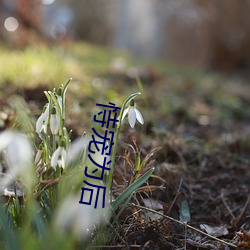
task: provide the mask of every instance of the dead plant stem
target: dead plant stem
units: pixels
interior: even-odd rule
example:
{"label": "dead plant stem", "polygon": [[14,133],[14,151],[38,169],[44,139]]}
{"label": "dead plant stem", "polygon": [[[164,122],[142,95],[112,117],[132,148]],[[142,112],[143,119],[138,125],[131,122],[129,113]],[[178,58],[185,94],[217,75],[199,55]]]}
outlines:
{"label": "dead plant stem", "polygon": [[181,179],[179,184],[178,189],[174,198],[174,199],[171,204],[167,212],[168,215],[172,209],[173,205],[174,205],[178,196],[179,195],[182,184],[182,179]]}
{"label": "dead plant stem", "polygon": [[244,207],[243,208],[241,212],[237,217],[236,219],[235,217],[234,224],[236,227],[244,215],[249,205],[250,201],[250,194],[249,194],[246,202]]}

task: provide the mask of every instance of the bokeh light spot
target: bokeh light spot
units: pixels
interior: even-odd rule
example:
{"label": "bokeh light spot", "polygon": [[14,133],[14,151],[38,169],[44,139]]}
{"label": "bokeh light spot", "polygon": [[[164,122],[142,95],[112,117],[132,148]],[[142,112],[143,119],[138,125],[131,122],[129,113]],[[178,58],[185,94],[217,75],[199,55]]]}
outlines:
{"label": "bokeh light spot", "polygon": [[48,5],[52,4],[55,0],[42,0],[41,2],[43,3],[41,4]]}
{"label": "bokeh light spot", "polygon": [[61,24],[56,24],[58,25],[53,25],[51,28],[50,32],[52,37],[54,38],[52,39],[58,40],[62,39],[66,36],[67,32],[66,28],[65,26]]}
{"label": "bokeh light spot", "polygon": [[5,29],[10,32],[13,32],[17,30],[19,23],[18,25],[18,20],[16,18],[12,17],[9,17],[5,19],[4,24]]}

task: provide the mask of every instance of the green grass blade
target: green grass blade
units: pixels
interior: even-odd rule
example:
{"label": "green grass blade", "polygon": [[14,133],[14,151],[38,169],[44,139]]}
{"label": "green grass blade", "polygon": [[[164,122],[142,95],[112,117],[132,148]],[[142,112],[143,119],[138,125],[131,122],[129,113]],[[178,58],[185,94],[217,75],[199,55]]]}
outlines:
{"label": "green grass blade", "polygon": [[126,207],[131,198],[132,198],[133,194],[134,193],[131,193],[123,205],[119,210],[112,223],[113,226],[119,218],[122,213]]}
{"label": "green grass blade", "polygon": [[5,214],[2,210],[2,208],[0,208],[0,231],[3,231],[4,236],[6,245],[6,249],[9,250],[13,250],[13,249],[17,250],[21,250],[19,239],[17,234],[11,226],[8,220],[8,217],[6,212]]}
{"label": "green grass blade", "polygon": [[146,182],[149,177],[150,177],[154,170],[154,168],[152,168],[149,170],[143,175],[139,178],[132,184],[122,192],[114,202],[113,201],[112,207],[114,211],[118,208],[125,199],[129,196],[138,188],[144,183]]}

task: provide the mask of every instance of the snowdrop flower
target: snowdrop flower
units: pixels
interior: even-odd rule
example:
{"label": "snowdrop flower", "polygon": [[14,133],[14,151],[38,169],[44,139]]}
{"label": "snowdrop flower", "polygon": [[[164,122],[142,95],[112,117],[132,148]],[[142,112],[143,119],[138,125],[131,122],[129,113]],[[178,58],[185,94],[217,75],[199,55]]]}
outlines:
{"label": "snowdrop flower", "polygon": [[49,104],[47,104],[44,109],[42,114],[41,115],[38,119],[36,125],[36,132],[39,133],[43,131],[45,134],[47,131],[47,127],[49,116]]}
{"label": "snowdrop flower", "polygon": [[21,177],[25,182],[27,186],[31,185],[33,179],[32,174],[32,158],[33,154],[31,144],[27,137],[23,134],[15,132],[9,130],[0,133],[0,152],[2,152],[4,158],[8,168],[7,172],[3,180],[1,180],[1,188],[5,186],[5,187],[17,177]]}
{"label": "snowdrop flower", "polygon": [[59,104],[61,111],[62,109],[62,96],[57,96],[57,100]]}
{"label": "snowdrop flower", "polygon": [[57,97],[56,95],[57,99],[57,100],[61,110],[62,112],[62,88],[60,87],[57,92]]}
{"label": "snowdrop flower", "polygon": [[95,209],[89,205],[83,205],[79,204],[79,197],[75,195],[71,195],[66,198],[58,208],[55,218],[54,225],[57,231],[65,233],[70,233],[74,235],[78,240],[85,240],[91,237],[92,232],[96,223],[100,223],[104,219],[104,215],[106,215],[106,213],[103,209],[99,208]]}
{"label": "snowdrop flower", "polygon": [[60,122],[59,121],[58,113],[55,107],[53,107],[51,112],[50,121],[50,129],[52,134],[54,135],[58,134]]}
{"label": "snowdrop flower", "polygon": [[40,144],[35,157],[35,164],[38,164],[38,166],[41,162],[42,157],[43,153],[43,147],[42,143]]}
{"label": "snowdrop flower", "polygon": [[124,119],[127,114],[128,114],[128,120],[131,127],[134,128],[136,120],[137,120],[142,124],[144,124],[144,120],[141,113],[140,112],[135,106],[135,104],[133,98],[130,102],[130,106],[124,110],[123,117],[122,115],[122,120]]}
{"label": "snowdrop flower", "polygon": [[75,162],[76,161],[81,160],[86,161],[87,155],[87,149],[89,142],[92,138],[89,136],[84,135],[83,137],[80,137],[73,141],[69,147],[67,151],[64,147],[64,143],[62,142],[52,155],[51,161],[51,165],[54,169],[57,165],[60,167],[64,169],[66,165],[67,164],[71,164]]}
{"label": "snowdrop flower", "polygon": [[64,169],[66,164],[67,158],[67,153],[64,147],[63,143],[62,142],[54,152],[52,155],[51,160],[51,165],[55,170],[56,166],[58,166],[63,169]]}

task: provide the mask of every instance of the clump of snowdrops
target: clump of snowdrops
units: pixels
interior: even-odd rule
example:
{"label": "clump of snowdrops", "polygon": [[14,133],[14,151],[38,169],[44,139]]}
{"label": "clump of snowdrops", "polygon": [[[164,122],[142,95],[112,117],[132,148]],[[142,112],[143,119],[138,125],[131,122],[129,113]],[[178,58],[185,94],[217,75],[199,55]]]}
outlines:
{"label": "clump of snowdrops", "polygon": [[[109,173],[105,175],[104,179],[95,183],[106,185],[106,192],[105,209],[98,205],[96,210],[93,205],[85,205],[79,204],[81,188],[84,184],[84,168],[93,164],[87,158],[90,136],[85,134],[71,142],[71,135],[72,131],[68,131],[65,125],[66,107],[66,93],[70,83],[70,79],[66,84],[45,93],[47,101],[36,123],[34,131],[25,134],[12,130],[6,130],[0,133],[1,175],[0,190],[3,196],[9,197],[7,201],[1,201],[0,218],[0,233],[5,236],[0,239],[0,246],[9,249],[73,249],[77,246],[85,246],[97,243],[105,243],[105,237],[96,237],[101,229],[108,223],[116,221],[137,188],[141,186],[150,176],[154,170],[153,167],[144,173],[140,171],[141,163],[137,161],[136,168],[137,175],[134,182],[125,189],[118,197],[114,198],[112,194],[112,179],[115,166],[115,160],[119,134],[123,121],[127,116],[129,124],[133,128],[137,120],[142,124],[144,123],[143,116],[135,106],[135,99],[140,93],[131,94],[123,103],[115,130],[114,144],[111,156],[111,164]],[[101,161],[103,156],[97,153],[95,159]]]}

